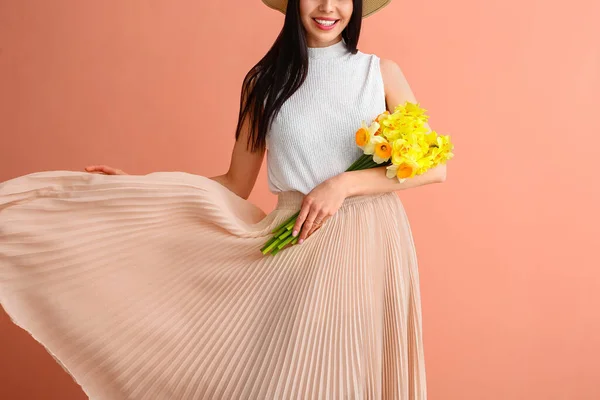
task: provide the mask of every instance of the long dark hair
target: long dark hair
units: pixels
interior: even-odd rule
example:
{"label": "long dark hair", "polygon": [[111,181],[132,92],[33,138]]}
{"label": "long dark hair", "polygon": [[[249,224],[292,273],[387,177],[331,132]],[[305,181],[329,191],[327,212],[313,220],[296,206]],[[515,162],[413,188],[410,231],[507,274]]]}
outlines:
{"label": "long dark hair", "polygon": [[[247,148],[254,152],[264,149],[268,130],[272,122],[284,103],[302,84],[306,78],[308,70],[308,55],[306,35],[301,19],[299,9],[299,0],[288,0],[284,24],[282,29],[270,50],[246,75],[242,85],[239,114],[235,137],[238,141],[244,121],[248,117],[249,131]],[[362,16],[363,0],[353,0],[353,13],[347,26],[342,33],[347,48],[352,54],[356,54],[362,23]]]}

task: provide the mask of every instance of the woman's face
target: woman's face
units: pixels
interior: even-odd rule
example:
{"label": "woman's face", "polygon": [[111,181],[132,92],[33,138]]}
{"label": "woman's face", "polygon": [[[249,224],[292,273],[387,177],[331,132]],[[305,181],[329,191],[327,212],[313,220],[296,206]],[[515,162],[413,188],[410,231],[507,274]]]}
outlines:
{"label": "woman's face", "polygon": [[302,22],[307,34],[307,43],[309,47],[324,47],[339,41],[343,30],[345,29],[349,22],[353,11],[353,0],[300,0],[300,15]]}

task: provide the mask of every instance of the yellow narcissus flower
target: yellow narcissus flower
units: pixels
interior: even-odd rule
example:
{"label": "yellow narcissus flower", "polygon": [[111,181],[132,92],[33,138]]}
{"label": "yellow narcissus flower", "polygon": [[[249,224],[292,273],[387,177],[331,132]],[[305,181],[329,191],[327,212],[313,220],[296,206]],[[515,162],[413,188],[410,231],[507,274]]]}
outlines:
{"label": "yellow narcissus flower", "polygon": [[388,178],[392,178],[397,177],[400,183],[404,182],[408,178],[414,177],[417,173],[420,167],[417,162],[409,158],[405,158],[400,164],[393,164],[387,167],[386,175]]}
{"label": "yellow narcissus flower", "polygon": [[420,166],[416,161],[410,159],[406,159],[403,163],[398,166],[397,176],[399,179],[410,178],[415,176]]}
{"label": "yellow narcissus flower", "polygon": [[360,128],[356,131],[355,138],[356,144],[362,149],[364,149],[364,147],[370,140],[370,133],[363,120],[363,122],[361,128]]}
{"label": "yellow narcissus flower", "polygon": [[419,167],[416,173],[418,175],[425,173],[427,170],[431,169],[434,165],[434,161],[432,157],[428,156],[426,157],[420,158],[416,163],[420,166]]}
{"label": "yellow narcissus flower", "polygon": [[379,114],[375,119],[375,121],[380,123],[383,119],[387,118],[390,114],[391,113],[387,110],[385,110],[385,111]]}
{"label": "yellow narcissus flower", "polygon": [[390,114],[390,112],[386,110],[387,111],[385,111],[377,116],[374,121],[380,124],[380,127],[377,132],[376,135],[381,135],[383,131],[383,126],[381,126],[381,125]]}
{"label": "yellow narcissus flower", "polygon": [[448,135],[443,136],[438,136],[435,144],[431,146],[429,154],[433,160],[434,165],[437,165],[451,159],[454,155],[452,152],[453,146]]}
{"label": "yellow narcissus flower", "polygon": [[416,119],[411,116],[405,116],[398,114],[392,114],[381,122],[383,126],[382,131],[383,136],[387,138],[391,142],[399,138],[409,134],[414,134],[421,135],[426,133],[430,130],[424,126],[423,121]]}
{"label": "yellow narcissus flower", "polygon": [[399,138],[392,143],[392,164],[401,164],[404,155],[408,153],[411,147],[409,143],[405,139]]}
{"label": "yellow narcissus flower", "polygon": [[385,137],[390,143],[391,143],[400,138],[401,138],[402,134],[399,130],[395,129],[388,128],[384,126],[382,130],[381,136]]}
{"label": "yellow narcissus flower", "polygon": [[385,120],[389,114],[388,110],[387,112],[386,110],[385,112],[378,115],[374,121],[375,122],[379,124],[379,127],[376,133],[375,132],[375,136],[382,136],[383,134],[384,128],[382,124]]}
{"label": "yellow narcissus flower", "polygon": [[393,163],[398,164],[402,158],[409,157],[416,160],[424,156],[428,149],[428,147],[424,149],[421,145],[418,136],[410,134],[408,134],[394,141],[392,145],[392,155]]}
{"label": "yellow narcissus flower", "polygon": [[375,134],[380,128],[380,123],[374,122],[368,127],[363,120],[361,128],[357,131],[355,136],[356,140],[356,144],[364,151],[364,154],[373,154],[375,148],[375,144],[373,141]]}
{"label": "yellow narcissus flower", "polygon": [[378,115],[369,127],[363,122],[361,127],[356,133],[356,142],[366,155],[373,155],[372,159],[378,164],[386,163],[386,175],[390,178],[396,178],[401,182],[407,179],[424,173],[428,170],[448,160],[454,156],[452,152],[453,146],[449,136],[441,136],[427,126],[425,126],[429,118],[426,114],[426,110],[417,103],[406,102],[397,106],[392,114],[386,110]]}
{"label": "yellow narcissus flower", "polygon": [[373,161],[379,164],[383,163],[388,161],[391,156],[392,152],[392,147],[390,143],[384,138],[380,136],[375,136],[374,139],[375,147],[373,157]]}
{"label": "yellow narcissus flower", "polygon": [[443,157],[441,149],[438,147],[432,147],[428,153],[428,157],[432,159],[433,163],[437,165],[441,160]]}
{"label": "yellow narcissus flower", "polygon": [[453,155],[452,151],[454,147],[450,140],[450,139],[449,135],[445,135],[441,136],[438,136],[438,140],[437,140],[439,148],[441,149],[441,151],[447,155],[449,159],[453,157]]}
{"label": "yellow narcissus flower", "polygon": [[420,153],[424,155],[428,154],[429,150],[430,152],[430,147],[429,145],[423,136],[420,136],[418,140],[418,145],[420,149]]}
{"label": "yellow narcissus flower", "polygon": [[438,136],[436,132],[432,130],[432,131],[424,135],[423,136],[423,137],[425,141],[429,146],[436,145],[438,144],[438,139],[437,141]]}
{"label": "yellow narcissus flower", "polygon": [[386,176],[391,179],[397,176],[398,165],[396,164],[392,164],[386,167]]}
{"label": "yellow narcissus flower", "polygon": [[394,113],[400,118],[406,119],[407,118],[411,118],[417,121],[421,124],[428,121],[429,117],[425,114],[427,110],[421,107],[418,103],[414,103],[406,101],[404,105],[399,105],[395,108]]}
{"label": "yellow narcissus flower", "polygon": [[416,134],[420,136],[427,135],[425,134],[429,133],[429,129],[422,124],[423,123],[419,123],[413,125],[410,130],[411,133]]}

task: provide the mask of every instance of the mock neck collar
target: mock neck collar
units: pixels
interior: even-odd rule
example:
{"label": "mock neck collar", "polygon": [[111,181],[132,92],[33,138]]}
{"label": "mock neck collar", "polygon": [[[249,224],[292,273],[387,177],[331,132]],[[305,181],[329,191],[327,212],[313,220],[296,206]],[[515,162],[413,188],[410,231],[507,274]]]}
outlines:
{"label": "mock neck collar", "polygon": [[338,42],[332,45],[325,47],[307,47],[309,59],[325,59],[338,58],[349,53],[345,43],[344,38]]}

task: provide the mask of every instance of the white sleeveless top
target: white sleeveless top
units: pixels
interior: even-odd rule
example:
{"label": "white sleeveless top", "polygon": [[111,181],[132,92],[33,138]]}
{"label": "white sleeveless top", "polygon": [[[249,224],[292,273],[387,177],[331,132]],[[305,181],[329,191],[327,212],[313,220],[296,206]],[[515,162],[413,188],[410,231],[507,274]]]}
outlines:
{"label": "white sleeveless top", "polygon": [[269,190],[274,194],[282,191],[298,191],[306,194],[321,183],[343,172],[362,154],[362,150],[355,144],[355,132],[360,128],[362,119],[368,124],[378,115],[386,110],[385,94],[380,68],[380,59],[376,55],[359,52],[353,55],[346,48],[343,40],[333,45],[322,48],[308,48],[309,58],[309,68],[307,78],[301,86],[284,104],[266,136],[268,178]]}

